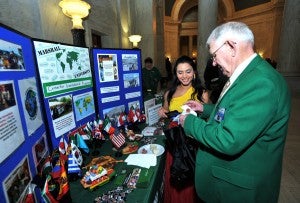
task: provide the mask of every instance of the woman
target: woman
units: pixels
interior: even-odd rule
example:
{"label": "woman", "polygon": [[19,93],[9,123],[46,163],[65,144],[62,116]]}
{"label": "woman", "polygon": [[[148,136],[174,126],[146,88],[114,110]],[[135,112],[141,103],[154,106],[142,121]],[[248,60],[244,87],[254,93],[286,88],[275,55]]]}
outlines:
{"label": "woman", "polygon": [[[164,102],[162,107],[158,112],[160,117],[165,118],[167,117],[166,113],[177,110],[178,112],[182,112],[181,106],[182,106],[189,100],[195,100],[204,103],[208,102],[209,97],[207,91],[202,87],[200,79],[198,75],[197,69],[196,65],[190,57],[186,56],[181,56],[176,62],[174,68],[174,74],[175,78],[171,87],[168,89],[164,95]],[[167,151],[166,160],[166,170],[165,181],[164,202],[173,202],[197,202],[197,196],[193,185],[180,190],[178,190],[171,185],[169,180],[170,178],[170,168],[173,159],[171,153]]]}

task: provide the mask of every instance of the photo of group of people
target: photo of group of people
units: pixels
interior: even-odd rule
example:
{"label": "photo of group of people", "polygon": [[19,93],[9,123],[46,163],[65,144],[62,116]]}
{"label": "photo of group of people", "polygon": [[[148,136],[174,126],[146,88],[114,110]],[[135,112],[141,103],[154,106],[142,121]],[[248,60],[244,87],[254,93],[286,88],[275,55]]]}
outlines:
{"label": "photo of group of people", "polygon": [[133,71],[138,70],[138,58],[137,54],[122,54],[122,61],[123,71]]}
{"label": "photo of group of people", "polygon": [[0,71],[10,70],[24,70],[24,63],[21,46],[0,39]]}
{"label": "photo of group of people", "polygon": [[27,188],[30,183],[31,179],[32,179],[29,168],[29,163],[27,155],[11,173],[3,183],[6,193],[8,202],[20,202],[21,197],[25,195],[26,188]]}

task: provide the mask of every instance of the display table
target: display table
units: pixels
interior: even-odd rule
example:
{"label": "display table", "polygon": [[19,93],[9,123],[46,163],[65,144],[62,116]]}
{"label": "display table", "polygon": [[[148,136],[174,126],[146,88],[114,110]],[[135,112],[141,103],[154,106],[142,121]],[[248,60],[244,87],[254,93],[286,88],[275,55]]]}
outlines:
{"label": "display table", "polygon": [[[149,187],[143,188],[137,188],[127,195],[126,202],[142,202],[146,203],[147,202],[152,203],[155,199],[157,203],[162,201],[163,193],[163,179],[165,164],[165,153],[157,157],[157,165],[150,168],[153,172],[153,174],[148,186]],[[135,168],[141,168],[137,166],[129,166],[124,162],[119,162],[114,167],[116,174],[114,178],[104,185],[100,186],[93,190],[88,189],[84,189],[79,180],[73,181],[70,182],[70,186],[71,196],[74,203],[85,202],[94,202],[95,198],[104,194],[108,191],[112,190],[121,185],[117,184],[118,176],[122,175],[122,171],[131,172]],[[129,155],[123,155],[120,157],[116,157],[116,152],[112,150],[112,144],[110,140],[104,142],[101,147],[96,149],[100,152],[96,157],[109,155],[117,160],[125,160]],[[165,137],[161,135],[154,136],[156,139],[155,144],[159,144],[165,147]],[[95,157],[90,156],[85,160],[87,164],[89,160]],[[144,144],[140,141],[139,145],[141,146]]]}

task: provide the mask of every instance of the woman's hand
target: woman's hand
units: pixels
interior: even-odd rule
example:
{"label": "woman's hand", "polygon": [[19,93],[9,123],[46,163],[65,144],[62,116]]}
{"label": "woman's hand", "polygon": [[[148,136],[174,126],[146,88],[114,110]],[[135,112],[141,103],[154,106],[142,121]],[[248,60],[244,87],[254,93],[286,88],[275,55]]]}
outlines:
{"label": "woman's hand", "polygon": [[193,110],[197,112],[197,111],[199,112],[203,112],[203,104],[202,104],[199,102],[191,100],[187,101],[185,104],[187,105]]}
{"label": "woman's hand", "polygon": [[166,118],[169,117],[165,114],[169,112],[169,111],[162,107],[161,107],[158,112],[160,118]]}

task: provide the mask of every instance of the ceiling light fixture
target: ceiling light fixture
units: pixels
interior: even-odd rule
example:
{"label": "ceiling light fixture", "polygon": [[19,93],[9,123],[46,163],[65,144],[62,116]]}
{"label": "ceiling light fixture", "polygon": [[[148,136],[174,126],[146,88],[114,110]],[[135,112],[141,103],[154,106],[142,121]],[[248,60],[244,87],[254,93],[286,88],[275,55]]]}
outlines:
{"label": "ceiling light fixture", "polygon": [[141,40],[142,36],[140,35],[133,35],[129,36],[129,41],[133,43],[133,47],[138,47],[138,44]]}
{"label": "ceiling light fixture", "polygon": [[63,0],[59,2],[59,6],[61,7],[64,14],[69,17],[72,18],[73,25],[72,29],[84,29],[84,27],[82,25],[82,19],[88,16],[89,14],[89,10],[91,7],[89,4],[84,1],[80,0]]}

